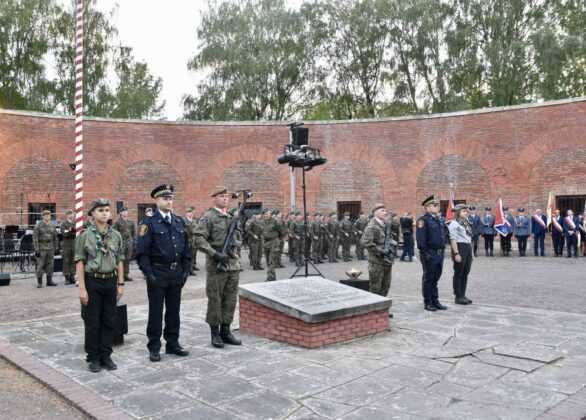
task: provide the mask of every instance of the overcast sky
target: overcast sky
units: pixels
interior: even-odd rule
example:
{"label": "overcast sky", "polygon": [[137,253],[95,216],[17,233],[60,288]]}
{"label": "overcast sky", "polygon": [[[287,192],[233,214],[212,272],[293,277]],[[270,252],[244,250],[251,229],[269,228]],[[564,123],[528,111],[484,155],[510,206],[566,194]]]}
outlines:
{"label": "overcast sky", "polygon": [[163,83],[161,98],[166,101],[166,107],[164,113],[168,119],[173,120],[183,115],[180,104],[182,93],[195,93],[195,78],[187,69],[187,62],[195,53],[198,44],[197,37],[197,30],[201,17],[201,12],[206,9],[207,0],[171,0],[167,1],[153,0],[98,0],[98,6],[103,11],[109,11],[118,3],[118,11],[116,19],[112,22],[119,30],[119,41],[124,45],[132,47],[136,59],[146,61],[154,75],[162,77]]}

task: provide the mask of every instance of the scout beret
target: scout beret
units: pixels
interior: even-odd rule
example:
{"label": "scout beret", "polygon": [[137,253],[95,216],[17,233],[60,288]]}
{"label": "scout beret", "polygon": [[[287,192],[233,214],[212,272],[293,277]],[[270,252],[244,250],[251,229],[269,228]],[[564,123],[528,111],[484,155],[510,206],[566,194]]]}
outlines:
{"label": "scout beret", "polygon": [[51,211],[49,210],[43,210],[41,213],[42,217],[43,216],[48,214],[49,216],[51,213]]}
{"label": "scout beret", "polygon": [[95,198],[91,203],[88,210],[88,215],[91,216],[93,212],[96,208],[101,207],[109,206],[110,204],[109,200],[108,200],[104,198]]}
{"label": "scout beret", "polygon": [[65,212],[66,216],[68,214],[74,214],[74,211],[71,209],[67,209]]}
{"label": "scout beret", "polygon": [[195,206],[189,206],[186,208],[186,212],[193,212],[195,210]]}
{"label": "scout beret", "polygon": [[172,196],[174,191],[174,186],[169,184],[162,184],[152,190],[151,195],[152,199],[160,198],[158,197]]}
{"label": "scout beret", "polygon": [[452,212],[457,212],[463,209],[465,209],[468,207],[464,204],[458,204],[452,208]]}
{"label": "scout beret", "polygon": [[490,211],[493,209],[490,207],[485,207],[485,211]]}
{"label": "scout beret", "polygon": [[228,191],[227,187],[223,186],[216,186],[212,191],[210,195],[210,197],[215,197],[216,195],[223,194],[227,194],[228,192]]}
{"label": "scout beret", "polygon": [[382,203],[376,203],[372,209],[372,213],[374,213],[376,210],[387,207]]}
{"label": "scout beret", "polygon": [[329,215],[330,217],[335,215],[338,213],[334,211],[330,212]]}
{"label": "scout beret", "polygon": [[430,204],[439,204],[439,202],[433,195],[431,196],[430,196],[423,201],[421,205],[424,207]]}
{"label": "scout beret", "polygon": [[276,215],[280,214],[280,211],[278,209],[274,209],[271,211],[271,215]]}
{"label": "scout beret", "polygon": [[521,208],[523,207],[517,209],[519,210],[517,211],[521,212],[525,212],[525,208]]}

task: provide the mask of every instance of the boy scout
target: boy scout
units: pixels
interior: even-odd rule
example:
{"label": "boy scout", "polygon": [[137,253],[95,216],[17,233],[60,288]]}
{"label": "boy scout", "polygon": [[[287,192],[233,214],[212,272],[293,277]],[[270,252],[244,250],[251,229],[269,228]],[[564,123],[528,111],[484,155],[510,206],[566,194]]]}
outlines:
{"label": "boy scout", "polygon": [[[233,318],[236,305],[240,270],[240,261],[236,252],[223,253],[223,248],[228,232],[232,217],[226,210],[229,198],[227,188],[219,185],[211,193],[213,206],[202,216],[195,230],[195,240],[197,247],[206,254],[206,293],[208,300],[206,319],[211,331],[211,345],[217,348],[223,348],[224,344],[241,345],[241,341],[231,333],[230,328]],[[218,262],[227,267],[226,272],[218,269]]]}
{"label": "boy scout", "polygon": [[58,286],[52,280],[54,265],[54,254],[58,247],[58,241],[56,231],[50,222],[51,218],[51,212],[45,209],[42,213],[42,220],[35,227],[33,231],[33,245],[37,262],[36,276],[38,281],[37,288],[42,288],[42,281],[43,271],[46,271],[47,282],[47,286]]}
{"label": "boy scout", "polygon": [[63,273],[66,285],[72,285],[76,283],[75,276],[75,263],[74,259],[75,253],[75,247],[76,231],[73,210],[69,209],[65,211],[66,218],[61,224],[61,233],[63,238],[62,245],[62,251]]}
{"label": "boy scout", "polygon": [[79,283],[79,297],[81,305],[81,314],[85,327],[85,349],[90,372],[99,372],[102,367],[108,370],[115,370],[118,366],[111,360],[112,342],[115,330],[116,316],[116,303],[122,296],[124,292],[124,275],[123,266],[124,254],[123,243],[121,235],[107,224],[110,214],[110,208],[109,201],[105,199],[94,199],[89,208],[88,215],[93,216],[95,222],[77,237],[75,244],[75,256],[77,276]]}

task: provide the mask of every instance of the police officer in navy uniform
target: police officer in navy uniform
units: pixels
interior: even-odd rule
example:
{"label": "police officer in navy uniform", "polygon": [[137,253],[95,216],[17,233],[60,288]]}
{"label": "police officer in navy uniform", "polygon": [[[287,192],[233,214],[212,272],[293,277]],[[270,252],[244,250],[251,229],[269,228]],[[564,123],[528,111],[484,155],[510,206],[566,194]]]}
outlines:
{"label": "police officer in navy uniform", "polygon": [[514,230],[514,235],[516,236],[518,243],[519,256],[524,257],[526,252],[527,240],[530,234],[530,222],[528,217],[524,213],[526,208],[518,208],[518,214],[515,219]]}
{"label": "police officer in navy uniform", "polygon": [[[168,184],[164,184],[155,188],[151,193],[151,197],[156,200],[157,210],[152,217],[145,219],[139,228],[136,254],[139,267],[146,277],[149,303],[149,311],[147,329],[149,356],[151,362],[157,362],[161,360],[160,354],[161,342],[160,338],[162,333],[166,342],[166,353],[181,356],[187,356],[189,352],[179,344],[180,312],[181,291],[189,275],[190,261],[190,254],[186,227],[183,219],[172,212],[174,186]],[[165,327],[162,332],[163,310],[166,306],[165,321]]]}
{"label": "police officer in navy uniform", "polygon": [[480,231],[484,238],[485,248],[485,254],[487,257],[489,256],[493,257],[494,239],[496,232],[494,228],[494,224],[495,218],[491,213],[491,207],[485,207],[485,215],[481,218]]}
{"label": "police officer in navy uniform", "polygon": [[423,292],[425,309],[429,311],[444,310],[448,308],[439,302],[438,289],[437,284],[441,276],[443,268],[444,252],[445,247],[446,229],[445,225],[438,216],[439,206],[439,202],[434,196],[430,196],[421,204],[427,212],[417,220],[416,227],[416,236],[417,246],[420,252],[420,258],[423,268]]}
{"label": "police officer in navy uniform", "polygon": [[476,206],[470,206],[469,209],[470,212],[467,218],[468,223],[471,228],[472,238],[471,238],[473,250],[474,257],[476,257],[478,248],[478,242],[480,231],[480,216],[476,214]]}

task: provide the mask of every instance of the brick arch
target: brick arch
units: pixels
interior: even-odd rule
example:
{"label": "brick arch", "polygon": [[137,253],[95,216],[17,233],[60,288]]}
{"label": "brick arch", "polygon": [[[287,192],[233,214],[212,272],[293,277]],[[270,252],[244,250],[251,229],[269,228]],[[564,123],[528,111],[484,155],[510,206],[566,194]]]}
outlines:
{"label": "brick arch", "polygon": [[417,202],[420,203],[427,197],[433,194],[442,199],[448,199],[450,192],[450,183],[453,184],[455,199],[466,199],[468,204],[474,205],[480,207],[491,204],[493,198],[488,174],[479,164],[466,157],[459,155],[445,155],[437,159],[432,161],[427,164],[421,172],[417,180],[417,188],[415,192]]}
{"label": "brick arch", "polygon": [[[499,178],[506,179],[509,172],[504,164],[502,163],[493,155],[488,147],[480,147],[471,139],[460,139],[446,138],[435,141],[426,148],[422,150],[410,161],[408,165],[402,173],[400,187],[401,192],[407,193],[417,191],[417,183],[421,174],[429,163],[451,155],[461,156],[475,163],[488,175],[489,181],[489,191],[495,191],[494,180]],[[410,196],[403,196],[403,203],[408,209],[416,208],[420,208],[420,202],[417,202],[417,197],[412,195]]]}
{"label": "brick arch", "polygon": [[[257,162],[264,164],[271,168],[283,193],[283,199],[288,196],[290,177],[289,167],[286,165],[282,165],[277,162],[277,157],[279,153],[274,150],[256,145],[241,145],[222,151],[207,167],[202,177],[205,181],[201,186],[204,201],[209,200],[209,193],[215,186],[220,185],[224,173],[226,169],[242,161]],[[289,207],[286,203],[281,204],[287,208]]]}
{"label": "brick arch", "polygon": [[[3,149],[0,155],[0,178],[4,183],[4,177],[16,163],[25,159],[35,156],[40,156],[50,160],[58,161],[67,166],[71,163],[75,162],[74,147],[68,147],[59,142],[50,140],[42,140],[44,141],[34,143],[26,141],[21,143],[15,143]],[[75,191],[75,184],[71,184],[72,191]]]}
{"label": "brick arch", "polygon": [[[533,169],[543,157],[553,151],[563,148],[586,146],[586,125],[575,125],[565,127],[558,129],[545,132],[519,152],[518,156],[512,167],[511,172],[517,174],[521,174],[521,180],[523,188],[526,191],[529,186]],[[547,184],[548,180],[544,178],[543,182]]]}
{"label": "brick arch", "polygon": [[[527,201],[528,210],[531,212],[538,208],[544,209],[550,191],[553,191],[555,195],[581,195],[586,194],[586,167],[583,165],[586,160],[586,144],[581,147],[572,146],[561,148],[556,148],[541,156],[539,160],[534,164],[528,176],[529,195]],[[575,213],[577,210],[582,211],[582,209],[574,209]]]}
{"label": "brick arch", "polygon": [[351,159],[359,162],[369,168],[379,179],[382,185],[382,200],[388,205],[392,205],[391,201],[395,200],[399,193],[396,171],[391,164],[389,157],[386,156],[386,152],[381,148],[353,142],[348,142],[341,145],[337,145],[322,149],[322,153],[328,160],[326,164],[314,168],[307,176],[307,192],[308,196],[314,197],[314,202],[309,205],[313,204],[314,208],[317,204],[318,183],[323,173],[334,163],[345,160]]}
{"label": "brick arch", "polygon": [[[106,182],[110,182],[109,189],[113,191],[123,175],[128,168],[145,161],[164,164],[174,169],[178,175],[182,185],[186,189],[182,193],[184,197],[195,201],[199,198],[201,187],[198,179],[195,177],[193,165],[186,155],[178,153],[175,149],[159,144],[151,144],[147,147],[133,148],[127,148],[117,153],[117,159],[112,159],[107,162],[105,166],[105,171],[112,174],[118,174],[118,176],[109,178]],[[158,178],[152,180],[152,188],[166,180]],[[146,199],[150,200],[150,190],[144,192]],[[189,178],[189,182],[185,181]]]}
{"label": "brick arch", "polygon": [[173,184],[176,190],[173,209],[179,214],[183,214],[187,200],[191,202],[192,198],[187,195],[183,185],[185,185],[178,171],[170,165],[164,162],[148,160],[144,160],[127,167],[118,178],[114,189],[115,193],[115,199],[123,201],[125,206],[129,208],[129,217],[136,221],[137,213],[137,204],[146,203],[153,201],[150,195],[150,190],[145,191],[144,186],[144,179],[155,179],[153,187],[162,183],[166,183]]}

